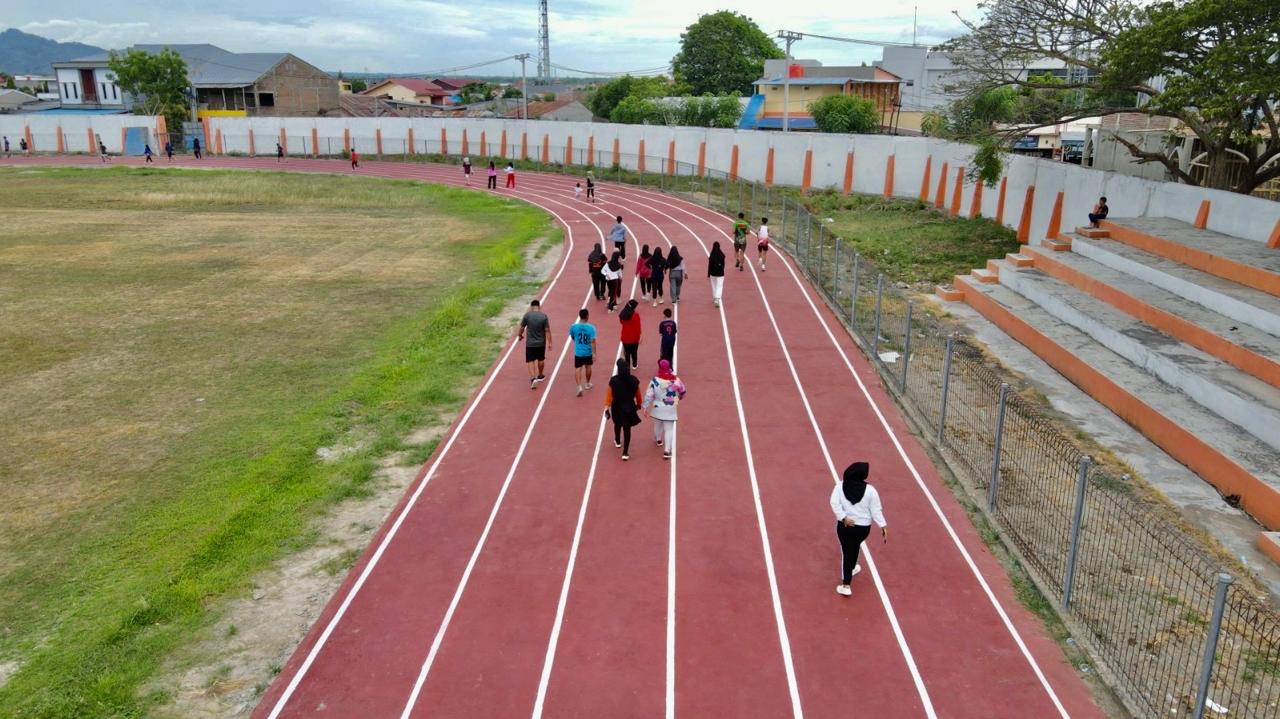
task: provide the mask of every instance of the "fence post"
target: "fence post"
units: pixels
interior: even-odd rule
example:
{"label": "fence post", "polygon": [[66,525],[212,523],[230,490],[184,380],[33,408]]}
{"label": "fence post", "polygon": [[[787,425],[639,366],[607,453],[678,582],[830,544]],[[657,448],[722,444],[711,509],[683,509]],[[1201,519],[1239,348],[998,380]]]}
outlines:
{"label": "fence post", "polygon": [[758,214],[756,210],[756,184],[753,180],[751,184],[751,196],[750,194],[751,202],[750,209],[748,213],[748,222],[752,221],[754,215]]}
{"label": "fence post", "polygon": [[1091,463],[1091,457],[1085,456],[1080,459],[1070,540],[1070,544],[1066,568],[1062,601],[1063,610],[1069,609],[1072,592],[1079,546],[1079,536],[1081,528],[1088,474]]}
{"label": "fence post", "polygon": [[1227,573],[1218,573],[1212,618],[1208,633],[1199,681],[1194,714],[1195,719],[1202,719],[1207,701],[1212,672],[1215,663],[1216,651],[1226,599],[1228,588],[1233,582],[1233,578]]}
{"label": "fence post", "polygon": [[851,296],[850,311],[850,323],[856,330],[857,326],[856,317],[856,304],[858,296],[859,284],[859,276],[860,254],[855,248],[853,262]]}
{"label": "fence post", "polygon": [[911,341],[911,332],[913,308],[913,304],[909,300],[907,306],[906,323],[903,354],[903,364],[901,380],[901,391],[906,394]]}
{"label": "fence post", "polygon": [[1001,462],[1003,433],[1006,415],[1008,391],[1010,387],[1008,383],[1001,383],[999,398],[997,422],[994,445],[993,465],[991,478],[989,486],[988,511],[994,511],[997,502],[999,474]]}
{"label": "fence post", "polygon": [[947,408],[951,370],[954,348],[954,336],[947,336],[940,410],[940,415],[937,433],[937,442],[941,446],[944,442]]}
{"label": "fence post", "polygon": [[877,279],[874,332],[872,344],[873,352],[873,358],[879,358],[878,347],[880,337],[881,325],[881,312],[884,282],[884,274],[880,273]]}
{"label": "fence post", "polygon": [[832,299],[837,308],[840,306],[839,299],[839,283],[841,268],[840,258],[841,252],[841,243],[839,237],[835,237],[834,242],[833,279],[832,284]]}

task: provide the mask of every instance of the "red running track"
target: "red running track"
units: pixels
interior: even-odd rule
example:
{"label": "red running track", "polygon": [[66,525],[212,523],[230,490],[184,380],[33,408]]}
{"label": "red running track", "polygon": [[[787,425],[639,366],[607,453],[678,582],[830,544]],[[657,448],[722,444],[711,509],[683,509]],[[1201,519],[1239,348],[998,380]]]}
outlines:
{"label": "red running track", "polygon": [[[565,254],[542,294],[553,328],[549,380],[530,392],[518,342],[509,341],[478,391],[263,698],[253,717],[822,717],[855,714],[896,717],[1102,717],[1088,690],[1034,616],[1019,605],[1005,573],[988,552],[855,344],[782,253],[772,252],[768,273],[728,271],[723,308],[712,307],[703,266],[711,241],[728,247],[729,218],[666,194],[599,182],[597,205],[574,199],[570,177],[522,172],[516,190],[498,190],[549,211],[565,229]],[[680,247],[690,269],[678,311],[677,366],[690,391],[681,408],[676,457],[665,463],[646,423],[636,429],[631,462],[621,463],[602,416],[603,388],[617,352],[618,322],[591,298],[584,257],[618,213],[644,244]],[[827,497],[845,464],[868,459],[892,529],[890,543],[870,542],[851,598],[837,596],[839,553]],[[599,331],[596,388],[577,398],[565,332],[584,301]],[[173,166],[351,173],[346,161],[217,158],[174,162]],[[357,174],[462,185],[458,167],[366,161]],[[658,310],[643,305],[642,380],[656,361]],[[99,164],[95,158],[22,158],[5,164]]]}

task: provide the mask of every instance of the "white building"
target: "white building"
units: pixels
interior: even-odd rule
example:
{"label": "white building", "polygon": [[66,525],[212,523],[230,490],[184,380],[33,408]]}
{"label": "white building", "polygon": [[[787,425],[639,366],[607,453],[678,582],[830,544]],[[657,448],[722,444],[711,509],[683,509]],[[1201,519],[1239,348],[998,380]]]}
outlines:
{"label": "white building", "polygon": [[126,109],[124,92],[118,87],[114,74],[104,66],[105,62],[97,58],[63,62],[58,63],[55,69],[59,98],[64,106],[88,106],[105,109]]}
{"label": "white building", "polygon": [[[882,59],[873,64],[902,78],[901,103],[903,112],[918,112],[939,110],[961,97],[965,71],[954,64],[949,54],[921,46],[891,46],[883,48]],[[1060,60],[1043,59],[1018,72],[1019,77],[1048,74],[1065,79],[1068,73],[1066,64]]]}

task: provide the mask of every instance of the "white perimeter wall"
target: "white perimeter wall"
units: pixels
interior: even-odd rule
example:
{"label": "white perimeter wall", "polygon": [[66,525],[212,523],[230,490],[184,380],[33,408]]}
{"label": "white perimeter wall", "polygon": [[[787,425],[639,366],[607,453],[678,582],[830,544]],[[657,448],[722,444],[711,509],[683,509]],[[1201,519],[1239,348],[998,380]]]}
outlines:
{"label": "white perimeter wall", "polygon": [[[381,134],[381,155],[410,152],[408,138],[412,127],[414,153],[440,153],[442,138],[453,155],[462,152],[465,133],[467,151],[478,165],[485,156],[519,156],[522,136],[527,139],[529,157],[540,158],[545,143],[551,162],[565,162],[565,149],[572,140],[571,164],[588,163],[587,148],[594,147],[597,164],[612,165],[615,139],[622,167],[636,169],[642,145],[647,172],[662,171],[672,143],[681,174],[697,171],[700,148],[705,147],[705,169],[734,173],[746,180],[765,181],[772,147],[774,184],[804,185],[806,156],[811,160],[809,184],[816,188],[844,189],[846,166],[853,154],[851,192],[883,194],[888,163],[893,157],[894,177],[891,194],[905,198],[919,197],[926,169],[929,165],[928,201],[935,200],[943,164],[947,165],[944,206],[952,210],[957,171],[970,165],[972,147],[931,138],[752,131],[597,123],[448,118],[260,118],[210,118],[208,151],[216,152],[219,132],[224,153],[248,153],[251,129],[256,153],[271,154],[283,128],[290,155],[338,154],[347,141],[366,156],[378,155],[378,139]],[[1029,187],[1034,187],[1029,238],[1033,243],[1046,235],[1058,192],[1063,194],[1062,229],[1082,224],[1098,196],[1106,195],[1115,217],[1160,216],[1193,223],[1202,200],[1212,201],[1207,228],[1264,243],[1280,219],[1280,203],[1228,192],[1144,179],[1025,156],[1010,156],[1005,169],[1004,225],[1018,228]],[[29,125],[39,151],[52,151],[55,128],[62,127],[69,151],[84,151],[88,126],[101,135],[111,151],[119,151],[122,126],[156,126],[153,118],[125,115],[82,117],[66,116],[0,115],[0,129],[15,143]],[[978,212],[985,217],[996,218],[1000,184],[983,188]],[[958,214],[971,215],[975,185],[963,177]],[[506,147],[499,146],[505,129]]]}
{"label": "white perimeter wall", "polygon": [[[18,152],[18,140],[29,130],[34,151],[44,153],[56,152],[58,132],[63,136],[63,148],[65,152],[97,153],[96,141],[99,137],[111,153],[123,152],[123,128],[134,127],[147,127],[154,133],[156,118],[149,116],[118,114],[96,115],[64,115],[12,114],[0,116],[0,134],[8,137],[13,152]],[[89,132],[94,136],[94,144],[90,143]],[[159,152],[159,148],[153,144],[153,149]]]}

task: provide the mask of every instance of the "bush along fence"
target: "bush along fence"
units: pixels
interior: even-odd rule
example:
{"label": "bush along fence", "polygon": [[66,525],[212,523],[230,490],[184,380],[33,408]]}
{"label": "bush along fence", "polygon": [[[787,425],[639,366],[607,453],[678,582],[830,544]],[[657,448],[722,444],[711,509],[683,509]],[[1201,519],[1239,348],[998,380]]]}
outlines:
{"label": "bush along fence", "polygon": [[[1243,584],[1234,582],[1227,566],[1195,541],[1171,508],[1143,496],[1128,480],[1094,463],[1034,402],[1013,391],[999,369],[968,339],[950,333],[945,323],[879,272],[873,262],[831,231],[798,200],[796,190],[743,181],[725,173],[653,157],[578,154],[573,149],[553,148],[546,161],[515,161],[520,169],[559,171],[569,164],[589,167],[598,181],[615,181],[670,192],[731,216],[770,217],[771,237],[856,339],[894,395],[1009,547],[1131,712],[1138,716],[1280,717],[1280,614]],[[458,161],[458,156],[424,152],[423,160]]]}

